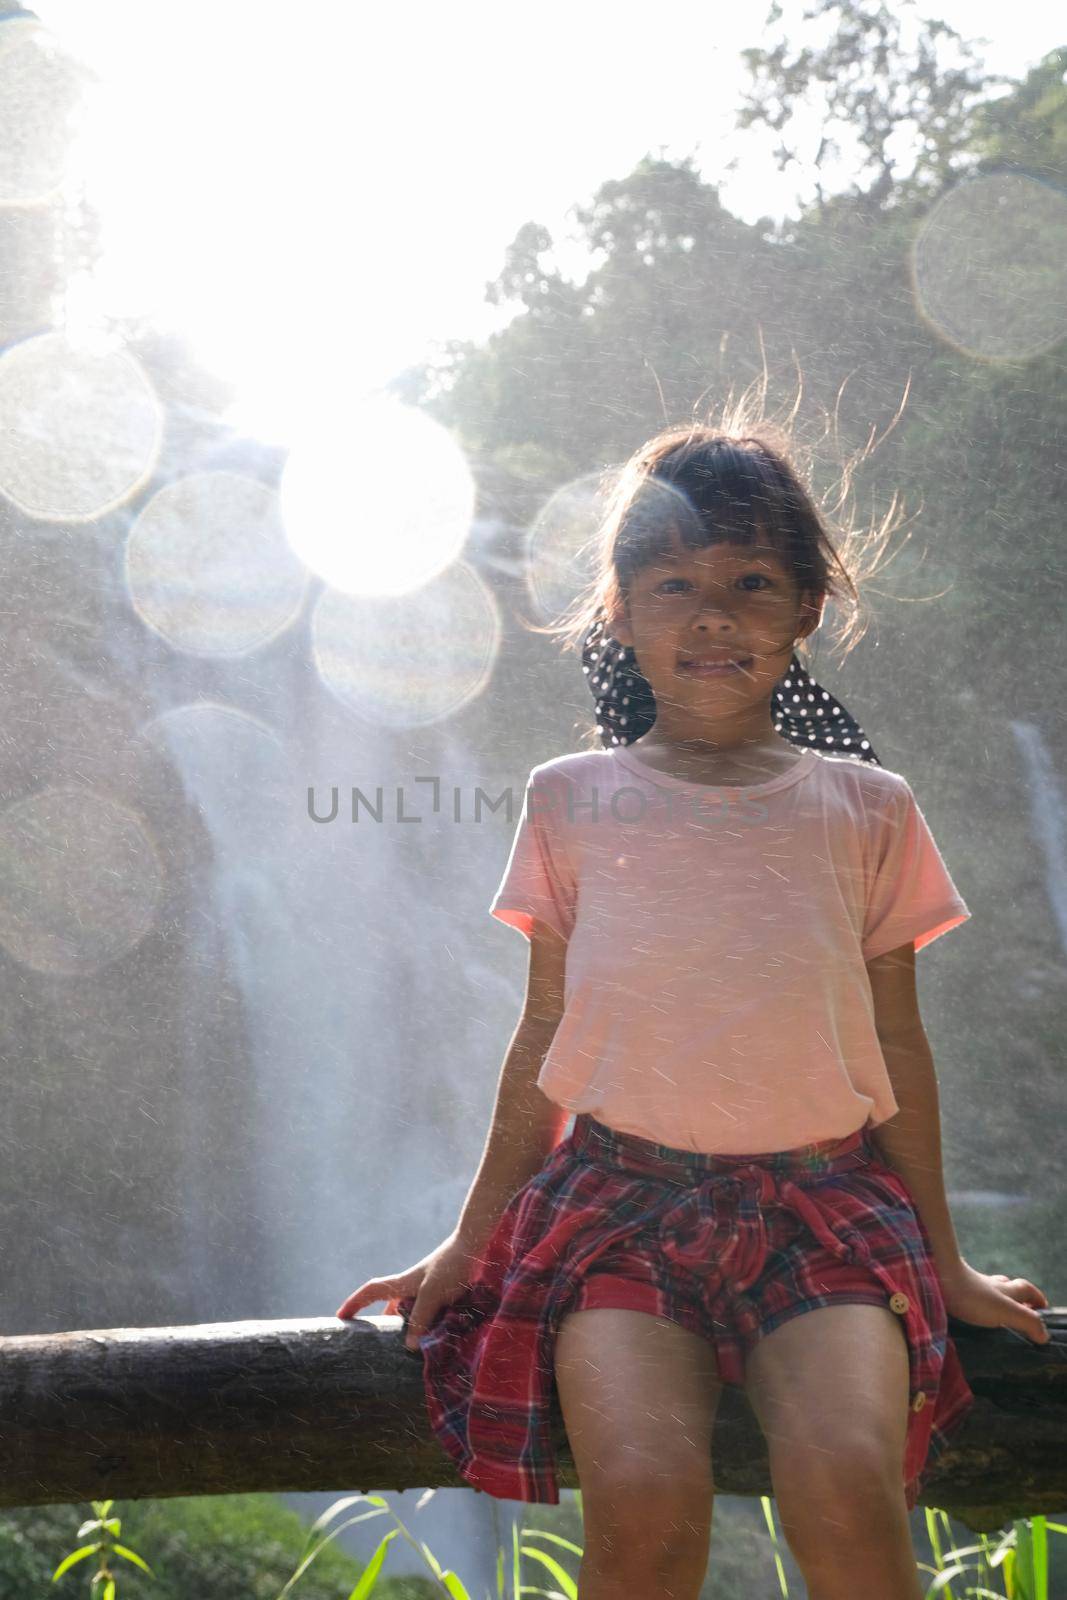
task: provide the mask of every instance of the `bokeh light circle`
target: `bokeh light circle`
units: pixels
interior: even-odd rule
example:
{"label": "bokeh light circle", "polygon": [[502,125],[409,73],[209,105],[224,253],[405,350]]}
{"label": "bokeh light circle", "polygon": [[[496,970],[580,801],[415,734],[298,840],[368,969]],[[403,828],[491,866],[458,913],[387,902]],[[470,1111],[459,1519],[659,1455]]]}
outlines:
{"label": "bokeh light circle", "polygon": [[946,341],[964,353],[989,361],[1025,360],[1054,346],[1067,336],[1067,193],[1057,186],[1023,173],[1000,172],[967,179],[957,184],[934,205],[915,237],[911,259],[914,291],[919,312]]}
{"label": "bokeh light circle", "polygon": [[315,606],[312,621],[313,658],[322,681],[345,706],[366,722],[387,727],[411,727],[437,723],[458,712],[486,688],[499,652],[502,630],[497,601],[482,579],[465,562],[457,562],[426,585],[402,596],[362,597],[326,590]]}
{"label": "bokeh light circle", "polygon": [[303,795],[287,745],[267,723],[238,707],[206,699],[174,705],[145,722],[140,729],[140,736],[175,767],[186,798],[204,820],[217,842],[224,836],[247,846],[254,837],[279,837],[286,816],[302,810]]}
{"label": "bokeh light circle", "polygon": [[541,622],[555,617],[566,608],[593,577],[594,569],[595,537],[608,508],[607,492],[614,487],[611,477],[600,473],[592,473],[566,483],[556,490],[539,510],[529,526],[525,546],[525,579],[528,592]]}
{"label": "bokeh light circle", "polygon": [[276,491],[256,479],[236,472],[218,471],[185,475],[160,489],[145,505],[130,530],[126,548],[126,581],[132,606],[143,621],[179,650],[200,656],[231,657],[245,654],[279,635],[300,613],[310,576],[291,549],[280,519]]}
{"label": "bokeh light circle", "polygon": [[63,333],[50,333],[23,340],[0,355],[0,492],[31,518],[53,521],[90,521],[124,502],[147,480],[158,458],[163,430],[163,411],[143,368],[128,351],[110,346],[105,340],[76,340]]}
{"label": "bokeh light circle", "polygon": [[6,807],[0,815],[0,945],[17,962],[38,972],[69,977],[94,971],[132,950],[154,924],[167,879],[161,858],[144,822],[134,811],[110,796],[71,782],[54,784]]}

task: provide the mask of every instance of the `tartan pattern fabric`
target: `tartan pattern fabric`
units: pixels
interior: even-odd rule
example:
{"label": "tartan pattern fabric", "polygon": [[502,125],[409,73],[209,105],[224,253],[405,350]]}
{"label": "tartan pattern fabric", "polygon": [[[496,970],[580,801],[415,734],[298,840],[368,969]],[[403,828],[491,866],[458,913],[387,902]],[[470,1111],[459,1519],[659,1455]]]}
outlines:
{"label": "tartan pattern fabric", "polygon": [[[882,1161],[866,1130],[795,1150],[754,1155],[701,1155],[618,1132],[583,1113],[532,1179],[511,1198],[478,1261],[471,1283],[452,1304],[441,1308],[420,1344],[427,1409],[434,1434],[469,1486],[502,1498],[558,1504],[559,1492],[549,1413],[559,1406],[553,1367],[554,1338],[564,1314],[601,1305],[635,1309],[677,1322],[712,1342],[721,1380],[743,1386],[745,1355],[766,1332],[805,1310],[843,1302],[884,1305],[899,1315],[908,1347],[910,1378],[904,1480],[907,1509],[916,1505],[927,1471],[962,1424],[975,1401],[947,1329],[947,1317],[926,1231],[902,1177]],[[414,1296],[389,1301],[385,1313],[410,1318]]]}

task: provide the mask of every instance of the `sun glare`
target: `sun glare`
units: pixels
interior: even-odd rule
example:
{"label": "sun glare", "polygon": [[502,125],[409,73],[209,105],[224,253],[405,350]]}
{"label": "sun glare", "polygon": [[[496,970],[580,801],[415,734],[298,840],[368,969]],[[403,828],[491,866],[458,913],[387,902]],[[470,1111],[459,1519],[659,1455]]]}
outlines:
{"label": "sun glare", "polygon": [[467,538],[475,506],[475,483],[466,459],[448,431],[426,414],[384,395],[369,397],[308,427],[305,437],[295,443],[287,460],[280,489],[281,512],[291,546],[304,564],[334,588],[349,594],[394,596],[420,587],[445,570],[459,555]]}

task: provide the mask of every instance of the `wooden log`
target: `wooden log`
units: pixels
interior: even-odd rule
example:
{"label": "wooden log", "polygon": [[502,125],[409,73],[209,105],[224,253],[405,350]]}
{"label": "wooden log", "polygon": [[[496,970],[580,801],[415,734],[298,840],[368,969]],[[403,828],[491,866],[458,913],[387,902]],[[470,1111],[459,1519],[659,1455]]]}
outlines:
{"label": "wooden log", "polygon": [[[464,1485],[432,1433],[425,1408],[420,1355],[403,1347],[399,1317],[365,1316],[348,1323],[328,1319],[241,1322],[158,1328],[116,1328],[0,1338],[0,1506],[18,1506],[245,1492],[378,1490]],[[949,1325],[977,1402],[963,1428],[931,1472],[925,1499],[975,1529],[996,1530],[1012,1517],[1061,1512],[1067,1503],[1067,1307],[1042,1313],[1054,1340],[1043,1348],[1011,1330]],[[752,1496],[772,1493],[765,1443],[743,1391],[727,1385],[719,1410],[712,1451],[718,1492]],[[562,1487],[579,1487],[555,1394],[553,1424]]]}

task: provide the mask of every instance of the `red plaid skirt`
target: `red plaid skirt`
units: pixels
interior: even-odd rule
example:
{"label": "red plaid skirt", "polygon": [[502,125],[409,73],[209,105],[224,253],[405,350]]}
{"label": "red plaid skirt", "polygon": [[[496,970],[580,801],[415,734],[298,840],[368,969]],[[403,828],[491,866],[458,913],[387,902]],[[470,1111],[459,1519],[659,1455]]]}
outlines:
{"label": "red plaid skirt", "polygon": [[[469,1485],[498,1497],[557,1504],[559,1493],[549,1414],[559,1403],[553,1363],[554,1338],[564,1314],[592,1307],[632,1308],[674,1321],[712,1342],[721,1381],[744,1387],[744,1357],[762,1336],[795,1314],[837,1303],[887,1305],[901,1318],[909,1352],[910,1388],[903,1485],[909,1511],[916,1505],[928,1468],[961,1425],[975,1400],[947,1330],[947,1315],[925,1228],[902,1178],[882,1161],[865,1127],[840,1140],[757,1156],[697,1154],[616,1132],[583,1113],[537,1174],[511,1198],[483,1252],[471,1284],[436,1316],[413,1357],[422,1358],[427,1409],[435,1435]],[[409,1320],[415,1297],[390,1300],[385,1311]]]}

